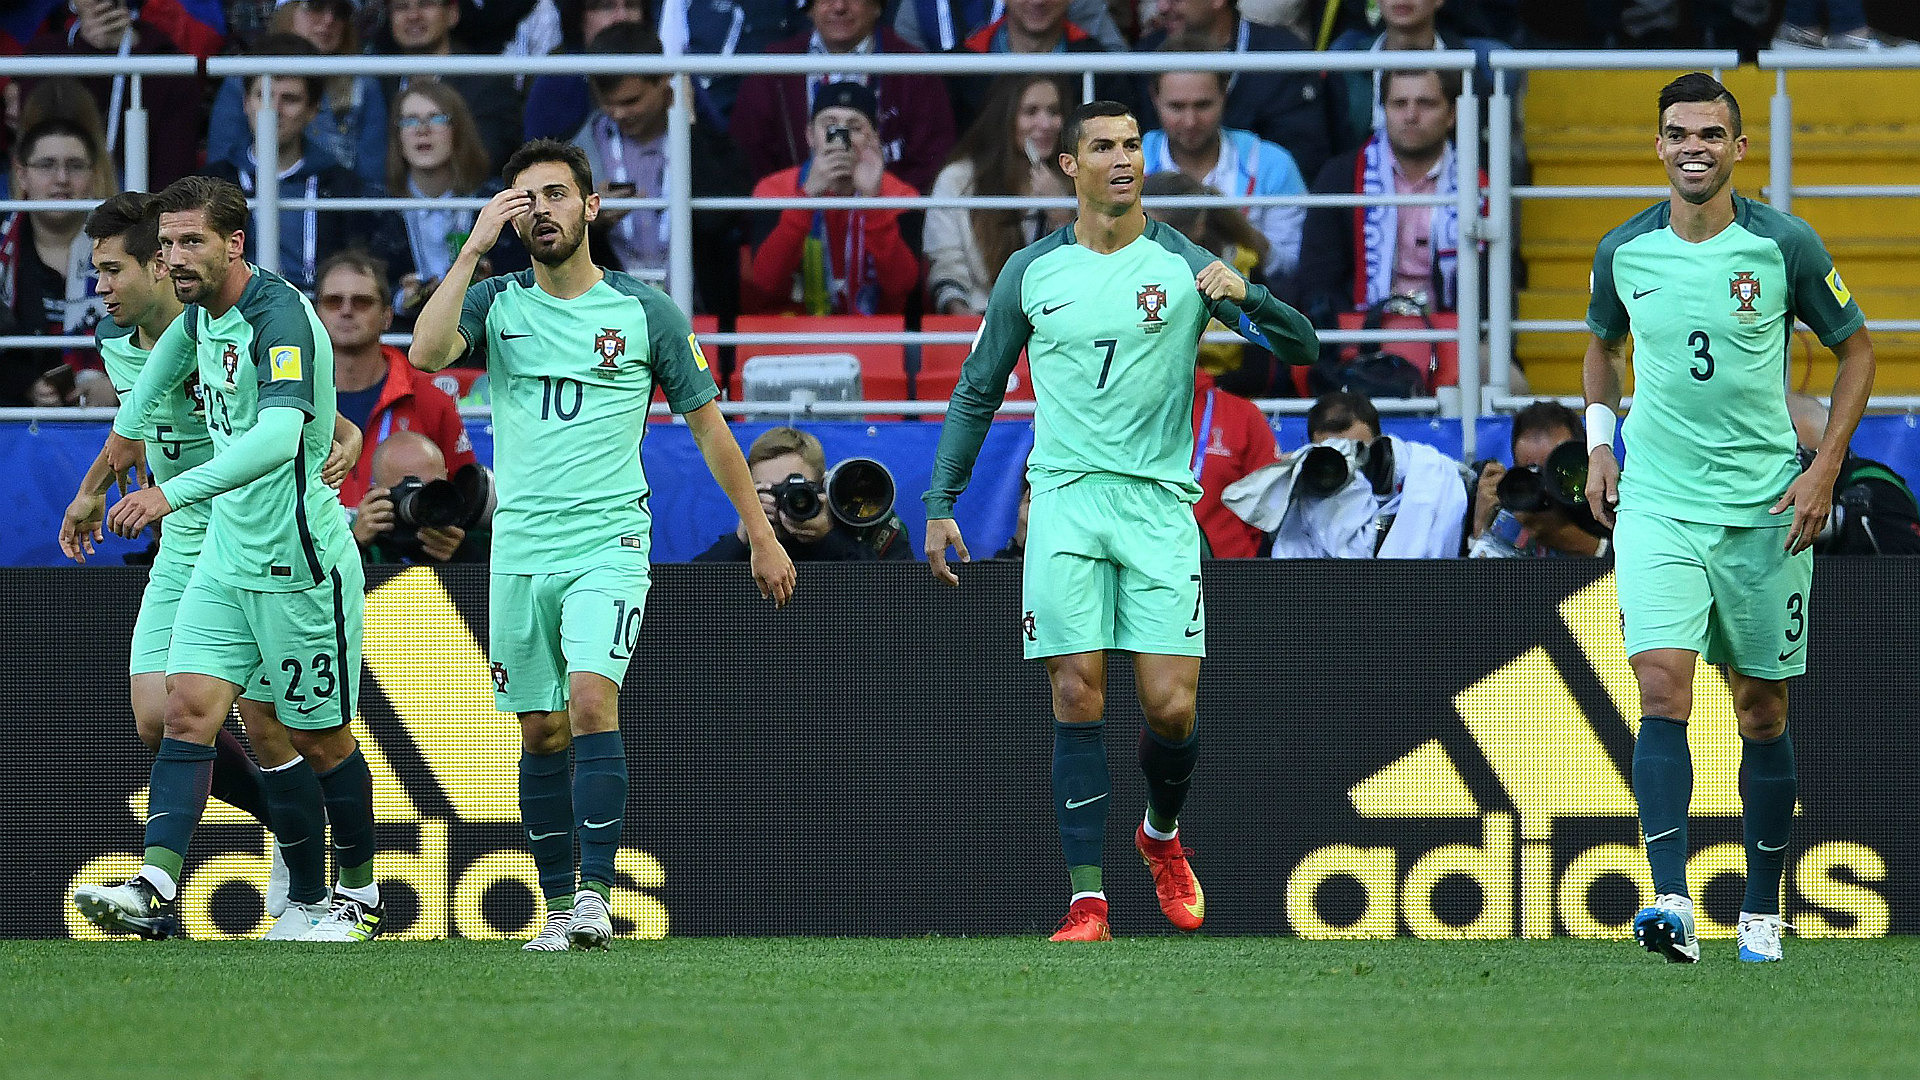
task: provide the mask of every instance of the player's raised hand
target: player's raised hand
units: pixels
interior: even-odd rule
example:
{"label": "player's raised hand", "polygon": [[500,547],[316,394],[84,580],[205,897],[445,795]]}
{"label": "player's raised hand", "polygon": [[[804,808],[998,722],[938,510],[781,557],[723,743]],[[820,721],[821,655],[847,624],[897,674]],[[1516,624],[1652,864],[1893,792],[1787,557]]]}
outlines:
{"label": "player's raised hand", "polygon": [[463,248],[477,256],[485,255],[494,246],[504,228],[509,228],[518,219],[531,213],[532,205],[532,194],[525,189],[511,188],[502,191],[493,196],[477,215]]}
{"label": "player's raised hand", "polygon": [[953,547],[962,563],[970,562],[970,556],[956,521],[950,517],[928,520],[924,549],[931,569],[936,578],[951,586],[959,586],[959,579],[949,565],[946,555],[947,547]]}
{"label": "player's raised hand", "polygon": [[78,563],[84,563],[87,556],[95,553],[94,543],[104,540],[102,529],[105,503],[104,494],[83,492],[76,495],[64,513],[58,536],[60,546],[64,554]]}
{"label": "player's raised hand", "polygon": [[1218,259],[1203,268],[1196,278],[1197,289],[1210,301],[1229,300],[1237,304],[1243,303],[1247,295],[1247,282],[1243,277]]}
{"label": "player's raised hand", "polygon": [[1777,516],[1790,508],[1794,512],[1784,547],[1788,554],[1797,554],[1811,546],[1829,519],[1835,476],[1820,467],[1816,458],[1816,464],[1805,471],[1790,485],[1787,491],[1769,511]]}
{"label": "player's raised hand", "polygon": [[1611,446],[1595,447],[1590,453],[1587,482],[1584,493],[1587,503],[1597,522],[1608,529],[1615,528],[1615,509],[1619,501],[1618,486],[1620,471],[1617,459]]}
{"label": "player's raised hand", "polygon": [[123,493],[141,488],[140,469],[145,463],[145,445],[142,440],[128,439],[115,432],[109,432],[102,454],[115,483]]}
{"label": "player's raised hand", "polygon": [[772,599],[777,607],[783,608],[791,598],[796,582],[796,573],[793,563],[782,545],[775,541],[752,544],[750,554],[750,568],[756,584],[765,598]]}
{"label": "player's raised hand", "polygon": [[107,516],[106,524],[109,530],[124,538],[133,539],[146,527],[171,512],[172,507],[158,486],[146,488],[130,493],[117,502]]}

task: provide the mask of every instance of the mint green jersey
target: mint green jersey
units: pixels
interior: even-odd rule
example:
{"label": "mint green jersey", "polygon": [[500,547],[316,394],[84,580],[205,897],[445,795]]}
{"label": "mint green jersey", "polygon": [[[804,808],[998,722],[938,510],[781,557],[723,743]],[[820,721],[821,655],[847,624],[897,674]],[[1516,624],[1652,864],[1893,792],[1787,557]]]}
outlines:
{"label": "mint green jersey", "polygon": [[487,363],[492,396],[498,505],[493,521],[491,568],[504,573],[560,573],[603,562],[646,561],[650,548],[649,490],[639,453],[656,384],[674,412],[687,413],[718,397],[718,389],[687,319],[664,293],[626,274],[612,270],[580,296],[563,301],[538,286],[532,269],[479,282],[467,290],[458,327],[468,350]]}
{"label": "mint green jersey", "polygon": [[1318,353],[1317,335],[1304,316],[1274,298],[1264,287],[1249,283],[1244,307],[1225,300],[1208,302],[1196,287],[1197,274],[1217,258],[1170,226],[1149,219],[1144,234],[1117,252],[1101,255],[1076,242],[1072,225],[1063,228],[1014,253],[995,282],[983,322],[950,402],[938,449],[930,489],[923,498],[929,518],[952,517],[953,502],[965,488],[994,413],[1004,399],[1008,378],[1023,349],[1027,352],[1036,402],[1034,446],[1027,474],[1037,494],[1091,474],[1111,474],[1159,483],[1194,502],[1201,492],[1194,474],[1193,404],[1198,340],[1214,318],[1287,363],[1309,364]]}
{"label": "mint green jersey", "polygon": [[[278,407],[296,408],[304,417],[293,458],[250,481],[213,496],[205,546],[196,569],[233,588],[259,592],[291,592],[322,586],[341,559],[359,557],[337,495],[320,477],[332,442],[336,411],[331,342],[306,297],[278,275],[250,265],[251,275],[237,302],[216,318],[197,305],[189,305],[156,342],[134,397],[154,385],[170,393],[193,376],[198,379],[214,455],[206,464],[163,483],[160,488],[177,508],[192,504],[185,494],[203,486],[198,482],[257,424],[262,410]],[[115,430],[149,421],[164,394],[155,396],[146,415],[126,416],[132,403],[125,403]]]}
{"label": "mint green jersey", "polygon": [[[190,375],[184,383],[170,393],[159,403],[145,427],[146,461],[155,481],[161,484],[210,459],[215,451],[206,424],[201,389],[196,375]],[[121,396],[130,395],[150,352],[137,346],[137,327],[119,327],[110,319],[102,319],[96,330],[96,341],[110,381]],[[196,503],[181,508],[167,516],[161,530],[161,546],[187,559],[201,553],[210,513],[210,503]]]}
{"label": "mint green jersey", "polygon": [[1798,475],[1795,435],[1785,402],[1786,369],[1795,318],[1808,325],[1829,348],[1861,329],[1865,321],[1817,234],[1803,220],[1736,195],[1734,221],[1713,238],[1695,245],[1670,229],[1671,207],[1666,201],[1646,209],[1606,235],[1597,249],[1587,323],[1594,335],[1611,342],[1632,334],[1635,383],[1632,407],[1622,427],[1627,453],[1620,482],[1620,507],[1698,523],[1748,527],[1786,524],[1768,512]]}

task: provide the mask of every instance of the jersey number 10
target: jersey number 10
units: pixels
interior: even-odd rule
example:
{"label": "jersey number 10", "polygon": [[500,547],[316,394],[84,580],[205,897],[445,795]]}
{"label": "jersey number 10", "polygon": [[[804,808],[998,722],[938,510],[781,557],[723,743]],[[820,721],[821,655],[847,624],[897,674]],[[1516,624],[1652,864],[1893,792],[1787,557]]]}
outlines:
{"label": "jersey number 10", "polygon": [[542,398],[541,419],[556,418],[564,422],[574,419],[580,412],[583,402],[583,386],[579,381],[564,377],[539,376],[542,387]]}

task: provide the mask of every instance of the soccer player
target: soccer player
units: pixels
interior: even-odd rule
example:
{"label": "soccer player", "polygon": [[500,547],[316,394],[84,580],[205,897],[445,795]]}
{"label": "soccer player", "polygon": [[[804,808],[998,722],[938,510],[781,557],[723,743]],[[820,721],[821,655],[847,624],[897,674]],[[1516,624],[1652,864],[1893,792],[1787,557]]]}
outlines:
{"label": "soccer player", "polygon": [[[1624,642],[1642,700],[1631,776],[1656,896],[1633,920],[1637,940],[1671,962],[1697,962],[1700,955],[1686,873],[1688,812],[1693,778],[1687,732],[1697,658],[1724,666],[1743,743],[1739,770],[1748,879],[1737,930],[1740,961],[1781,960],[1780,884],[1797,792],[1794,753],[1787,729],[1788,679],[1805,671],[1812,544],[1828,516],[1834,479],[1871,391],[1875,362],[1864,320],[1817,234],[1805,222],[1734,193],[1731,173],[1747,151],[1738,102],[1716,79],[1695,72],[1674,80],[1659,93],[1656,149],[1672,189],[1668,199],[1635,215],[1601,239],[1595,258],[1583,374],[1590,464],[1586,495],[1599,521],[1613,527]],[[1832,418],[1813,464],[1801,473],[1783,387],[1794,319],[1806,322],[1841,361],[1832,393]],[[1623,433],[1628,452],[1624,473],[1612,450],[1630,335],[1635,341],[1636,390]]]}
{"label": "soccer player", "polygon": [[[654,387],[687,422],[708,466],[750,531],[752,574],[763,595],[784,606],[794,585],[794,569],[766,520],[744,459],[714,400],[719,393],[687,319],[663,293],[626,274],[594,265],[585,237],[600,208],[587,158],[576,146],[542,138],[520,147],[502,170],[507,187],[481,210],[459,254],[417,320],[410,358],[415,367],[435,371],[468,354],[487,362],[493,383],[498,497],[491,562],[489,651],[498,709],[518,714],[523,736],[519,789],[522,819],[548,908],[541,929],[523,948],[534,952],[605,947],[613,934],[608,900],[627,802],[626,760],[618,725],[618,694],[639,635],[650,580],[648,488],[639,453]],[[535,260],[532,269],[471,284],[476,266],[510,224]]]}
{"label": "soccer player", "polygon": [[[385,912],[374,883],[370,772],[350,733],[359,676],[363,574],[342,508],[320,474],[335,426],[331,352],[324,330],[304,297],[280,278],[242,259],[247,209],[238,187],[209,178],[187,177],[167,187],[144,211],[156,218],[158,243],[177,297],[187,305],[156,339],[103,451],[109,471],[118,476],[142,462],[142,435],[158,431],[155,415],[196,378],[213,453],[204,463],[122,498],[106,516],[108,529],[127,537],[176,511],[212,501],[203,548],[178,603],[168,652],[164,733],[151,775],[144,863],[136,877],[118,885],[77,889],[75,904],[98,927],[144,934],[171,921],[188,842],[206,806],[218,732],[241,689],[254,685],[277,705],[278,717],[255,716],[269,790],[281,771],[291,795],[273,814],[278,843],[290,869],[289,904],[266,935],[271,939],[364,940],[378,933]],[[321,843],[330,817],[340,879],[329,905]],[[283,746],[293,757],[279,762],[270,756]]]}
{"label": "soccer player", "polygon": [[[158,253],[157,220],[145,212],[153,196],[131,191],[106,200],[85,219],[98,290],[109,318],[98,327],[97,342],[113,385],[121,395],[129,395],[153,345],[182,310]],[[204,542],[208,508],[201,503],[169,516],[143,594],[130,648],[130,699],[140,740],[157,751],[162,738],[166,692],[164,673],[175,610]],[[145,457],[157,480],[165,482],[213,456],[199,385],[193,377],[163,400],[145,434]],[[217,736],[209,794],[249,814],[270,831],[274,804],[299,795],[290,770],[280,769],[268,781],[230,730],[223,726]],[[94,461],[64,515],[58,539],[65,554],[83,564],[102,535],[106,490],[114,484],[103,453]],[[361,448],[361,433],[350,421],[337,418],[333,448],[322,472],[327,484],[338,485],[351,468]],[[242,720],[254,740],[264,742],[284,730],[260,723],[259,716],[273,717],[271,700],[254,700],[263,690],[250,681],[238,704]],[[288,871],[277,842],[270,849],[272,867],[264,899],[267,915],[277,918],[288,906]],[[289,745],[265,752],[271,761],[289,762],[294,755]],[[294,826],[306,819],[295,810]]]}
{"label": "soccer player", "polygon": [[1035,446],[1027,465],[1032,495],[1023,583],[1025,656],[1046,659],[1055,716],[1052,792],[1074,896],[1054,940],[1090,941],[1110,938],[1101,864],[1109,785],[1102,733],[1108,648],[1132,652],[1145,721],[1138,749],[1150,804],[1135,844],[1152,873],[1161,909],[1177,929],[1194,931],[1204,919],[1204,898],[1178,835],[1177,821],[1196,762],[1195,703],[1204,638],[1199,535],[1191,505],[1200,497],[1192,415],[1196,346],[1212,317],[1289,363],[1311,363],[1319,344],[1309,321],[1163,223],[1147,220],[1139,199],[1145,171],[1138,122],[1123,105],[1100,100],[1077,108],[1061,131],[1059,160],[1078,197],[1078,220],[1015,253],[996,280],[982,325],[949,406],[925,503],[929,520],[925,548],[934,575],[957,586],[945,549],[970,559],[953,514],[1021,350],[1029,353],[1037,403]]}

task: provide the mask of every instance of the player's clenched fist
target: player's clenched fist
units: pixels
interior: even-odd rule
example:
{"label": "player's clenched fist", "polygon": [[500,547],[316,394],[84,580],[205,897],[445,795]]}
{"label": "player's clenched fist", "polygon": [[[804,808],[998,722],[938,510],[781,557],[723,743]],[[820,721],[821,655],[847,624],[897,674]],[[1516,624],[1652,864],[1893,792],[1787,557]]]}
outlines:
{"label": "player's clenched fist", "polygon": [[525,189],[509,188],[494,195],[478,214],[463,249],[477,256],[487,254],[496,243],[503,228],[511,227],[518,219],[531,213],[533,195]]}
{"label": "player's clenched fist", "polygon": [[1196,287],[1210,302],[1225,299],[1238,304],[1244,303],[1247,295],[1247,281],[1221,261],[1215,260],[1203,269],[1196,277]]}

